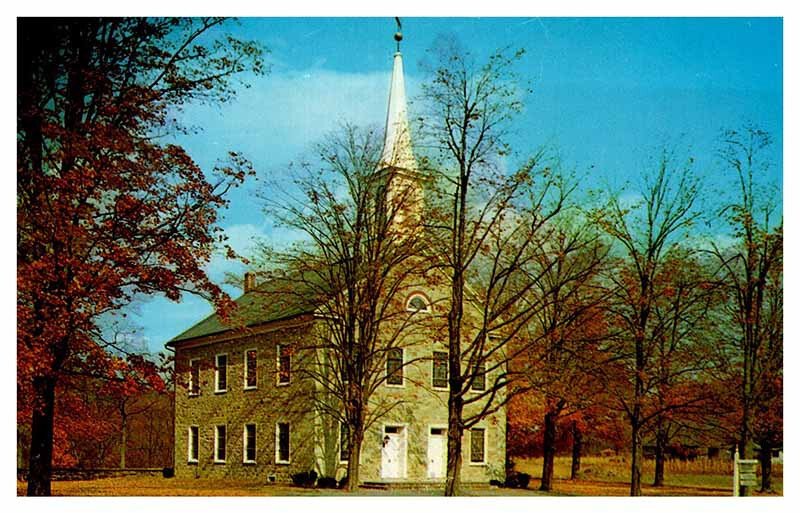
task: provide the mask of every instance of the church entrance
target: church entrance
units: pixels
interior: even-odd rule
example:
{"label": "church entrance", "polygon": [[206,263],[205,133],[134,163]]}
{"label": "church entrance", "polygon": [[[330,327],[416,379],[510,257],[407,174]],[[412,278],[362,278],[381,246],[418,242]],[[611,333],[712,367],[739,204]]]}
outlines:
{"label": "church entrance", "polygon": [[446,437],[447,429],[441,428],[431,427],[429,431],[428,444],[428,460],[427,477],[433,479],[445,478],[446,446]]}
{"label": "church entrance", "polygon": [[406,441],[406,430],[405,426],[394,425],[396,426],[386,425],[384,431],[382,452],[381,475],[381,479],[397,479],[405,477]]}

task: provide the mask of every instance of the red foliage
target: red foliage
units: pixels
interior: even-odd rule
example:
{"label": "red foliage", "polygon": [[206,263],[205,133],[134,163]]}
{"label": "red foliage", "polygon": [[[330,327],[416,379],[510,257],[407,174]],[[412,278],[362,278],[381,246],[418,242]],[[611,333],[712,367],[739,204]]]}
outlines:
{"label": "red foliage", "polygon": [[18,397],[37,399],[32,407],[47,417],[55,384],[65,370],[98,374],[118,371],[102,344],[98,324],[100,317],[127,304],[138,294],[160,293],[176,301],[188,289],[212,299],[223,314],[232,302],[202,271],[221,236],[216,224],[218,209],[226,206],[225,193],[252,171],[248,162],[236,153],[229,153],[229,163],[216,169],[213,182],[182,148],[155,136],[178,129],[174,117],[184,103],[194,100],[224,101],[231,96],[230,77],[249,68],[261,71],[261,51],[257,46],[232,39],[202,45],[200,37],[222,21],[217,19],[139,19],[20,19],[20,86],[18,99],[17,312]]}

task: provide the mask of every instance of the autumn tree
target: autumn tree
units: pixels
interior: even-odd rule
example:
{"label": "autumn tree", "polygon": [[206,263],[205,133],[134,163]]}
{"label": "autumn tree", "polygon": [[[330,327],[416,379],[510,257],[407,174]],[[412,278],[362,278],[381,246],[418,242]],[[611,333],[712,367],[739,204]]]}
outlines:
{"label": "autumn tree", "polygon": [[718,340],[711,313],[720,301],[719,287],[707,265],[694,250],[675,248],[667,254],[660,271],[655,277],[654,291],[656,296],[652,303],[653,330],[649,333],[654,337],[651,353],[652,365],[648,378],[653,397],[653,418],[649,429],[655,440],[655,463],[654,486],[664,486],[665,450],[678,435],[689,439],[704,430],[703,417],[715,414],[713,387],[717,368],[715,357],[717,353]]}
{"label": "autumn tree", "polygon": [[227,298],[220,288],[210,281],[202,269],[221,237],[215,225],[218,209],[226,205],[225,192],[242,181],[251,168],[245,159],[234,153],[212,173],[205,173],[180,146],[167,142],[164,136],[185,130],[175,118],[189,102],[224,102],[233,97],[236,77],[246,72],[263,73],[262,50],[256,45],[221,34],[222,18],[178,19],[113,18],[109,19],[18,19],[17,187],[18,397],[31,397],[31,434],[28,495],[49,495],[53,449],[53,417],[58,383],[65,369],[78,370],[85,366],[102,367],[109,357],[98,336],[100,317],[124,306],[136,295],[160,293],[176,301],[185,292],[201,294],[223,308]]}
{"label": "autumn tree", "polygon": [[131,420],[136,417],[146,413],[153,409],[160,399],[159,394],[165,392],[165,383],[161,376],[159,367],[153,362],[140,355],[132,354],[125,358],[117,357],[111,357],[108,368],[108,375],[100,392],[102,398],[110,404],[119,419],[119,468],[125,469]]}
{"label": "autumn tree", "polygon": [[[355,490],[359,483],[359,462],[364,433],[377,420],[405,401],[375,393],[378,387],[403,375],[403,367],[413,363],[414,359],[392,358],[393,354],[407,346],[422,317],[410,312],[405,302],[410,289],[422,280],[419,230],[421,199],[413,170],[399,171],[391,165],[394,148],[382,148],[382,140],[375,131],[346,126],[315,147],[315,159],[302,163],[293,171],[291,187],[275,195],[276,186],[272,185],[265,193],[267,213],[279,223],[301,235],[301,240],[287,249],[268,247],[260,263],[277,271],[268,274],[269,286],[257,288],[256,292],[268,296],[273,293],[283,301],[314,305],[320,321],[316,336],[309,339],[298,349],[313,354],[313,364],[298,370],[304,378],[310,379],[320,392],[309,399],[319,411],[347,426],[347,490]],[[397,365],[387,372],[389,359]]]}
{"label": "autumn tree", "polygon": [[[521,303],[523,308],[529,308],[534,314],[523,332],[524,351],[519,358],[523,364],[518,367],[518,378],[543,395],[543,465],[540,489],[548,492],[552,487],[557,431],[562,416],[578,415],[580,411],[591,406],[602,387],[602,381],[595,378],[596,369],[604,364],[606,357],[598,350],[605,335],[603,307],[607,292],[599,280],[608,249],[588,220],[581,221],[574,215],[553,222],[554,227],[542,244],[531,247],[534,257],[526,269],[533,286]],[[570,427],[580,440],[577,422]]]}
{"label": "autumn tree", "polygon": [[[645,177],[639,200],[628,204],[619,193],[612,195],[606,207],[595,211],[595,220],[608,234],[620,250],[615,263],[606,277],[613,292],[610,308],[618,332],[609,349],[625,364],[627,384],[617,395],[618,406],[626,415],[631,431],[631,464],[630,495],[635,496],[641,495],[642,440],[647,423],[657,416],[661,410],[651,407],[650,399],[659,380],[655,378],[653,355],[663,336],[654,317],[655,302],[659,296],[658,282],[670,253],[678,249],[699,215],[695,204],[698,197],[698,183],[691,173],[691,160],[685,163],[675,162],[675,156],[664,150],[655,164],[657,168]],[[694,402],[693,398],[668,406],[671,410]]]}
{"label": "autumn tree", "polygon": [[[774,143],[768,133],[754,126],[747,126],[741,130],[728,130],[723,133],[723,145],[720,154],[723,164],[732,175],[735,194],[719,212],[731,228],[735,243],[727,246],[714,243],[711,251],[718,261],[729,303],[731,357],[736,362],[740,377],[739,422],[739,450],[742,458],[752,458],[754,454],[754,426],[756,411],[763,410],[762,396],[767,399],[774,395],[774,383],[779,380],[782,366],[782,302],[777,299],[782,295],[783,223],[775,187],[768,182],[767,175],[772,162],[763,155]],[[747,487],[743,487],[742,496],[748,493]]]}
{"label": "autumn tree", "polygon": [[[426,111],[422,129],[433,180],[426,227],[438,261],[433,264],[444,272],[449,293],[447,299],[448,395],[447,467],[445,495],[458,495],[463,432],[502,407],[509,399],[506,388],[509,382],[508,362],[512,355],[508,349],[533,314],[535,308],[516,308],[533,286],[535,277],[526,276],[525,266],[534,258],[531,248],[546,241],[550,221],[558,215],[575,186],[564,175],[547,168],[544,151],[536,152],[511,172],[503,167],[511,153],[508,143],[510,123],[522,106],[520,81],[513,67],[525,52],[498,51],[482,64],[452,41],[441,41],[432,51],[435,61],[430,66],[430,80],[423,87],[423,101]],[[468,394],[476,381],[487,381],[481,393]]]}

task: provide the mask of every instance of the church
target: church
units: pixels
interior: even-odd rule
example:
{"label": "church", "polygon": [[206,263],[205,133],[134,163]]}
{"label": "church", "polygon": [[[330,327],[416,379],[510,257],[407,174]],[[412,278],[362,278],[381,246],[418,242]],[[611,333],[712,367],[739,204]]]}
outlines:
{"label": "church", "polygon": [[[319,384],[304,378],[306,366],[314,366],[318,355],[305,354],[303,341],[314,336],[321,323],[317,307],[313,303],[287,306],[276,297],[256,293],[258,286],[250,273],[245,275],[243,294],[235,301],[246,331],[224,323],[216,314],[207,317],[166,343],[175,356],[174,468],[177,477],[254,479],[264,482],[289,482],[293,474],[313,470],[320,476],[342,479],[347,470],[347,428],[303,398],[313,395]],[[374,393],[400,403],[365,429],[359,468],[360,484],[423,483],[444,483],[446,466],[448,381],[447,376],[446,313],[449,288],[435,280],[403,293],[407,310],[441,317],[444,322],[432,326],[438,333],[416,333],[411,343],[396,352],[388,352],[385,363],[387,378]],[[491,479],[505,479],[506,447],[506,410],[501,406],[463,433],[461,483],[488,484]],[[398,33],[398,49],[394,55],[381,166],[399,176],[410,176],[419,171],[412,147]],[[489,378],[472,384],[476,394],[485,388]],[[476,400],[469,408],[479,410],[485,405]],[[464,315],[479,315],[479,309],[475,310]],[[392,187],[387,187],[386,196],[393,194]],[[415,201],[424,201],[420,193]]]}

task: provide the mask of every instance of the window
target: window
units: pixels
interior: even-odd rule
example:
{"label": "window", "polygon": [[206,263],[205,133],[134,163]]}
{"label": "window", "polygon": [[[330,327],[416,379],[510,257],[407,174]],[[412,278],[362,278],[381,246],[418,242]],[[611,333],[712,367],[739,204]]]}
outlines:
{"label": "window", "polygon": [[277,364],[278,376],[278,384],[287,384],[290,382],[291,374],[291,355],[289,347],[282,345],[278,345],[277,350],[278,360]]}
{"label": "window", "polygon": [[227,391],[227,354],[220,354],[216,356],[215,381],[215,392],[223,392]]}
{"label": "window", "polygon": [[256,424],[245,424],[244,429],[244,439],[243,462],[248,463],[256,463]]}
{"label": "window", "polygon": [[344,462],[348,461],[349,457],[349,426],[345,423],[340,423],[340,461]]}
{"label": "window", "polygon": [[290,463],[290,427],[288,423],[278,423],[276,429],[276,463]]}
{"label": "window", "polygon": [[444,352],[433,352],[433,363],[432,374],[433,380],[431,385],[435,388],[447,388],[448,384],[448,353]]}
{"label": "window", "polygon": [[386,372],[387,374],[386,383],[390,385],[403,385],[403,348],[392,348],[388,350]]}
{"label": "window", "polygon": [[250,349],[245,352],[245,376],[244,389],[253,389],[257,388],[257,349]]}
{"label": "window", "polygon": [[481,362],[476,365],[473,379],[472,384],[472,390],[479,391],[484,391],[486,386],[485,362]]}
{"label": "window", "polygon": [[193,359],[189,363],[190,368],[189,383],[189,396],[195,396],[199,395],[200,391],[200,360]]}
{"label": "window", "polygon": [[485,463],[485,428],[472,428],[470,431],[470,463]]}
{"label": "window", "polygon": [[215,437],[214,458],[215,462],[220,463],[224,463],[226,460],[226,445],[227,441],[226,430],[226,425],[219,425],[215,427]]}
{"label": "window", "polygon": [[420,294],[413,294],[409,299],[406,307],[408,311],[417,312],[430,312],[430,306],[428,302],[425,297]]}
{"label": "window", "polygon": [[193,463],[198,462],[199,436],[199,431],[198,426],[190,426],[188,430],[188,438],[187,442],[188,450],[188,462]]}

